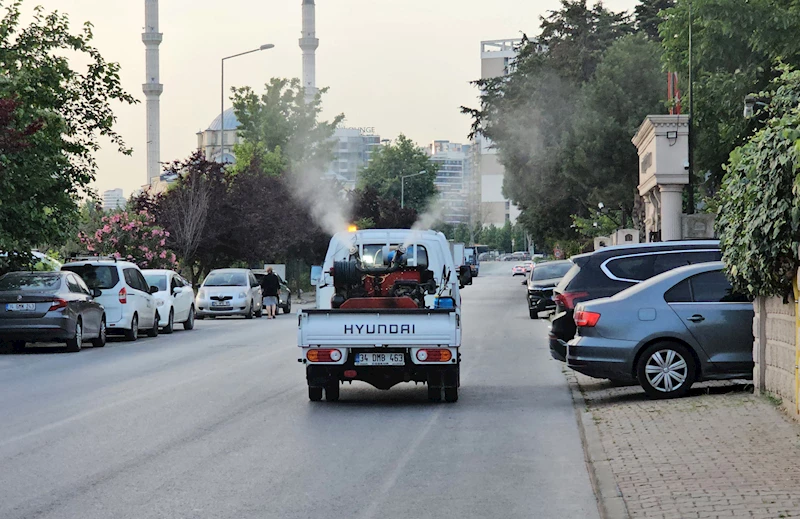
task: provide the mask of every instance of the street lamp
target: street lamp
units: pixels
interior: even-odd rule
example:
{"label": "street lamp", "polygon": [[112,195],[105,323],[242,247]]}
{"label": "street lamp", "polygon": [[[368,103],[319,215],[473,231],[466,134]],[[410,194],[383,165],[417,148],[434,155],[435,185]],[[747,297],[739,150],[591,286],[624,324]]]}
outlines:
{"label": "street lamp", "polygon": [[274,48],[274,44],[263,44],[259,48],[233,55],[221,59],[221,101],[220,124],[220,162],[222,162],[222,158],[224,147],[224,103],[225,99],[224,76],[224,65],[226,60],[253,53]]}
{"label": "street lamp", "polygon": [[401,176],[401,208],[404,208],[404,182],[406,178],[416,177],[417,176],[422,175],[427,173],[427,171],[420,171],[420,172],[413,174]]}

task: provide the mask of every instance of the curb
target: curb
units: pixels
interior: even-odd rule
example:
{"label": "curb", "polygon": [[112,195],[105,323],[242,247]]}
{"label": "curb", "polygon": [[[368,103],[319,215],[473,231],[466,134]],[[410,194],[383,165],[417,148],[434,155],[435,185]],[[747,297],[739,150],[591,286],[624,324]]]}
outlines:
{"label": "curb", "polygon": [[618,487],[601,441],[599,432],[595,424],[593,414],[588,410],[576,377],[571,371],[563,371],[569,384],[577,420],[579,425],[581,440],[591,484],[595,493],[601,519],[629,519],[630,517],[621,492]]}

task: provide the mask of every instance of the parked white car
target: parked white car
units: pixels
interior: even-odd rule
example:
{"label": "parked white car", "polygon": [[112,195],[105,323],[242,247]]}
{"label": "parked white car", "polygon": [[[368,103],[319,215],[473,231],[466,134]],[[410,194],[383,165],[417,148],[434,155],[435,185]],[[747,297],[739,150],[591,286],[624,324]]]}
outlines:
{"label": "parked white car", "polygon": [[235,268],[217,269],[210,272],[199,289],[195,300],[196,314],[197,319],[220,316],[241,315],[249,319],[262,316],[263,311],[262,290],[254,275],[249,269]]}
{"label": "parked white car", "polygon": [[159,323],[162,333],[169,334],[173,332],[176,323],[182,323],[185,330],[193,330],[195,318],[194,299],[194,294],[191,284],[177,273],[170,270],[146,269],[142,271],[148,285],[158,287],[158,292],[154,293],[160,319]]}
{"label": "parked white car", "polygon": [[61,270],[74,272],[81,276],[90,289],[100,289],[101,295],[94,300],[104,306],[106,314],[107,333],[111,334],[117,332],[122,333],[128,341],[137,341],[140,330],[146,330],[148,336],[155,337],[159,334],[159,316],[156,301],[153,295],[158,288],[149,286],[137,264],[106,257],[83,257],[73,259],[63,265]]}

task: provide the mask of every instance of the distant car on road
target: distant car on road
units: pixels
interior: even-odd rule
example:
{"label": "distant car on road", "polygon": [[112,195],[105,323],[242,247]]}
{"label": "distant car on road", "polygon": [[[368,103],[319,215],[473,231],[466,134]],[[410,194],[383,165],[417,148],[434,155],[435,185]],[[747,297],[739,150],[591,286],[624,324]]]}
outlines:
{"label": "distant car on road", "polygon": [[208,317],[240,315],[248,319],[262,316],[263,310],[262,290],[254,275],[249,269],[237,268],[230,268],[226,269],[217,269],[210,272],[203,282],[195,298],[196,318],[201,319]]}
{"label": "distant car on road", "polygon": [[648,396],[655,398],[669,398],[684,396],[695,381],[714,379],[752,378],[753,363],[752,348],[753,305],[747,298],[736,294],[724,274],[722,261],[681,267],[659,275],[611,297],[578,304],[574,311],[579,335],[568,343],[567,363],[570,368],[590,376],[626,382],[638,381]]}
{"label": "distant car on road", "polygon": [[526,273],[526,266],[523,264],[519,264],[512,267],[512,276],[523,275],[523,277]]}
{"label": "distant car on road", "polygon": [[148,284],[157,287],[158,291],[153,294],[155,298],[160,318],[159,325],[163,333],[168,334],[172,333],[176,323],[182,323],[185,330],[192,330],[194,326],[195,315],[194,300],[194,294],[191,284],[177,273],[170,270],[146,269],[142,272]]}
{"label": "distant car on road", "polygon": [[556,313],[553,318],[549,338],[551,356],[558,360],[565,361],[567,342],[574,337],[576,328],[573,316],[575,303],[611,296],[656,275],[686,265],[721,260],[721,254],[718,241],[714,240],[694,241],[660,242],[605,247],[592,252],[571,257],[573,266],[554,290],[554,299],[556,303]]}
{"label": "distant car on road", "polygon": [[[291,313],[292,299],[292,293],[288,285],[285,280],[278,276],[280,282],[278,306],[283,312],[285,314]],[[267,274],[267,270],[256,269],[251,270],[259,284],[261,284],[263,279]]]}
{"label": "distant car on road", "polygon": [[94,347],[103,347],[106,343],[106,317],[104,307],[94,299],[102,295],[99,289],[90,290],[79,276],[71,272],[11,272],[0,277],[0,338],[11,342],[12,351],[21,352],[27,342],[66,342],[68,351],[75,352],[80,351],[88,339]]}
{"label": "distant car on road", "polygon": [[527,298],[529,309],[529,314],[531,319],[538,319],[540,312],[554,309],[556,305],[552,298],[553,294],[553,290],[563,277],[572,267],[572,262],[565,260],[545,262],[535,265],[527,279]]}
{"label": "distant car on road", "polygon": [[133,263],[105,257],[84,257],[74,259],[62,265],[62,271],[71,271],[81,276],[90,289],[100,289],[101,295],[95,299],[106,309],[107,333],[121,332],[129,342],[137,340],[140,330],[146,330],[149,337],[156,337],[159,332],[159,317],[156,301],[153,295],[159,289],[148,285],[138,266]]}

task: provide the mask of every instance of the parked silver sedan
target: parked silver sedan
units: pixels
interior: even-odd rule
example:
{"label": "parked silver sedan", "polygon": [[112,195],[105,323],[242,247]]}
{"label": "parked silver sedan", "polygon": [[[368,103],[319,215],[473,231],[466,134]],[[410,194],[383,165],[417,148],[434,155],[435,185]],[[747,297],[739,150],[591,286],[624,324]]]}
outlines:
{"label": "parked silver sedan", "polygon": [[262,289],[250,269],[234,268],[214,270],[208,274],[198,291],[195,301],[196,316],[199,320],[208,317],[240,315],[250,319],[254,317],[261,317],[263,312]]}
{"label": "parked silver sedan", "polygon": [[752,378],[753,363],[752,352],[753,343],[752,326],[754,313],[752,303],[746,298],[733,293],[731,285],[725,276],[721,261],[691,265],[675,269],[647,280],[612,297],[579,304],[574,312],[579,334],[568,344],[567,363],[570,368],[590,376],[618,381],[637,381],[651,398],[668,398],[684,396],[695,381],[715,379]]}
{"label": "parked silver sedan", "polygon": [[94,347],[103,347],[106,342],[106,322],[104,307],[94,300],[102,294],[98,289],[90,290],[78,274],[66,271],[56,272],[11,272],[0,277],[0,342],[7,341],[13,352],[21,352],[28,342],[66,341],[68,351],[80,351],[89,339]]}

